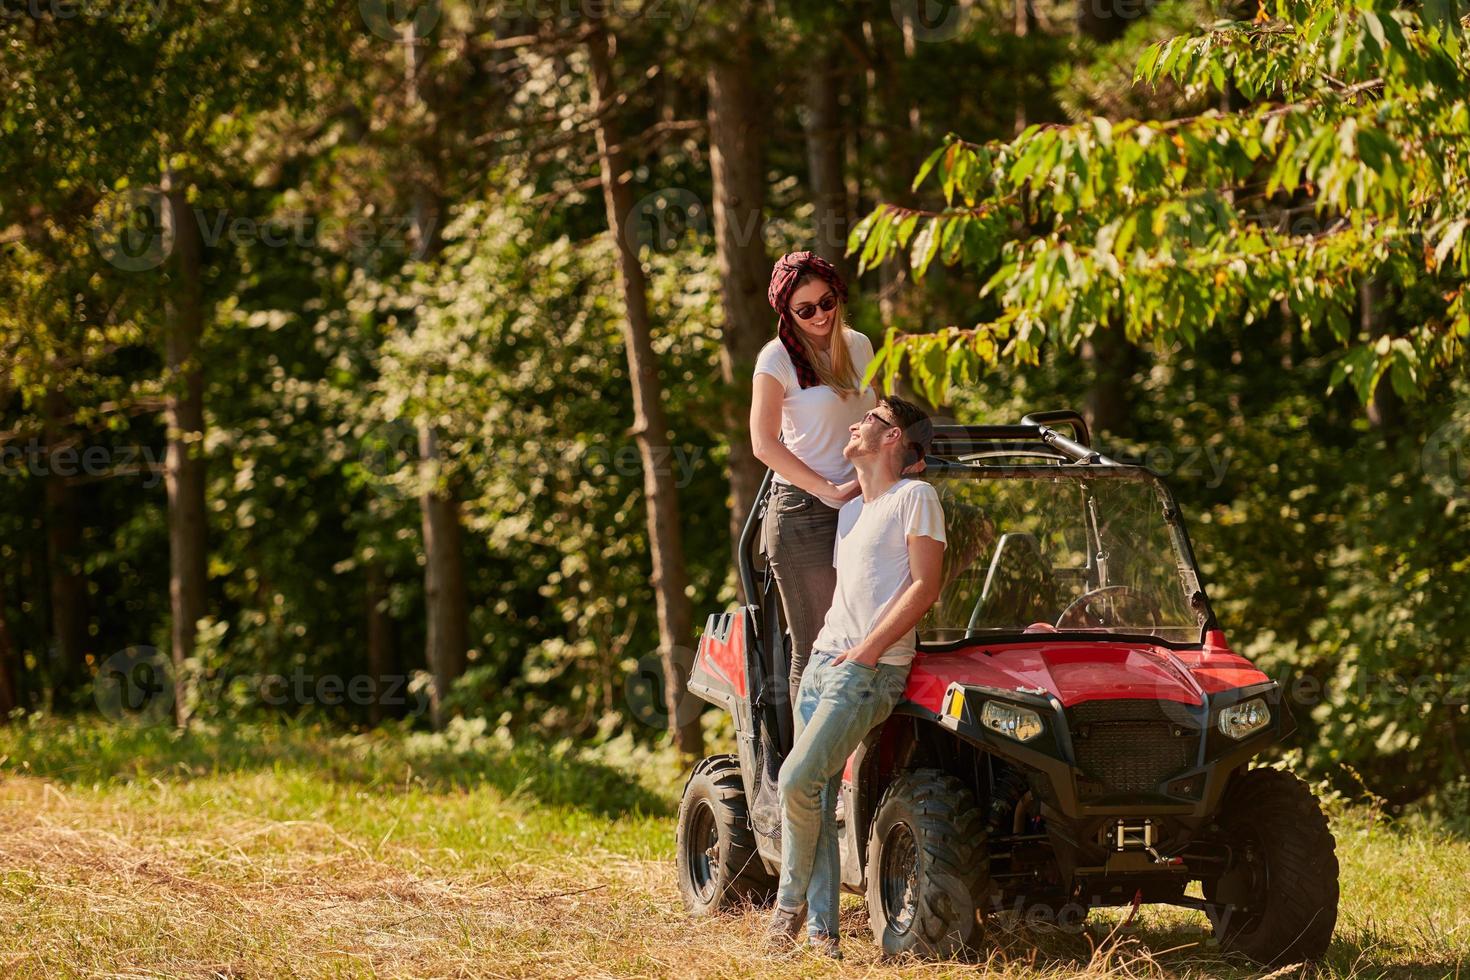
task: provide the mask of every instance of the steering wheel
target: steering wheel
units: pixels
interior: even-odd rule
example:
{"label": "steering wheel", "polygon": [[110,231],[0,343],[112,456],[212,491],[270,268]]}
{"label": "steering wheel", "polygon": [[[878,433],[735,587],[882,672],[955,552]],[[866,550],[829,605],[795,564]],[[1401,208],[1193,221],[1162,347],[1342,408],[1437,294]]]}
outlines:
{"label": "steering wheel", "polygon": [[[1068,603],[1054,624],[1058,630],[1100,628],[1119,624],[1118,608],[1123,601],[1131,600],[1139,604],[1151,620],[1150,626],[1156,628],[1161,624],[1161,612],[1159,604],[1154,598],[1127,585],[1111,585],[1088,591]],[[1107,599],[1108,611],[1106,615],[1091,607],[1098,599]]]}

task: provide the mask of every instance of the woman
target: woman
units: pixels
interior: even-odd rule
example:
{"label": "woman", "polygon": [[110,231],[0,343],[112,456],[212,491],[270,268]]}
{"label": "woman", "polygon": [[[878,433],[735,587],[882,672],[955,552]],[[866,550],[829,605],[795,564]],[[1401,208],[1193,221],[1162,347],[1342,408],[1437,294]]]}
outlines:
{"label": "woman", "polygon": [[832,563],[839,507],[859,492],[852,464],[841,454],[851,427],[876,405],[876,393],[860,384],[874,353],[869,339],[844,325],[846,285],[832,264],[810,252],[794,252],[776,261],[767,295],[779,318],[778,335],[761,350],[754,371],[751,426],[753,454],[775,472],[763,533],[763,545],[775,578],[794,645],[789,679],[793,705],[810,652],[832,600],[836,577]]}

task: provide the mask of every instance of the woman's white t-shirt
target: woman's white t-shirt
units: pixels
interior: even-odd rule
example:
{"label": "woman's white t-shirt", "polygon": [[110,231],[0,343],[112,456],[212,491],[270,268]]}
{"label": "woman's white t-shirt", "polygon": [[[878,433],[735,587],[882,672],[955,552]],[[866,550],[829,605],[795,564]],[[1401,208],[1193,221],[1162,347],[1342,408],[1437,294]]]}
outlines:
{"label": "woman's white t-shirt", "polygon": [[[875,393],[868,387],[845,399],[825,384],[802,389],[789,354],[778,337],[767,343],[757,358],[754,375],[767,374],[777,379],[783,386],[781,434],[786,448],[819,475],[837,485],[855,478],[854,466],[841,454],[850,436],[849,428],[878,403]],[[873,345],[866,335],[844,327],[843,336],[859,379],[874,357]],[[790,483],[778,474],[774,478],[777,483]],[[839,503],[827,502],[829,506],[840,507]]]}

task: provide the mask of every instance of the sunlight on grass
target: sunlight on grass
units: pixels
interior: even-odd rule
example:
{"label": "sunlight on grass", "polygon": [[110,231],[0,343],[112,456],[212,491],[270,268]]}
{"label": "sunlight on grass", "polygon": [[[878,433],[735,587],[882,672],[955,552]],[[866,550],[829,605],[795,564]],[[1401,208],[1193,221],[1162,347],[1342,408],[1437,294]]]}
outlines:
{"label": "sunlight on grass", "polygon": [[[169,731],[39,722],[17,724],[0,733],[0,908],[0,972],[7,976],[134,973],[327,976],[424,975],[809,976],[832,968],[802,952],[773,957],[761,952],[761,911],[691,922],[679,906],[672,868],[673,813],[682,780],[670,755],[616,743],[597,753],[572,747],[502,742],[469,725],[441,737],[390,733],[346,735],[308,725],[241,726],[181,739]],[[1470,959],[1470,842],[1441,830],[1394,828],[1369,810],[1342,809],[1334,815],[1344,875],[1342,917],[1324,973],[1330,976],[1454,976]],[[971,963],[883,962],[870,942],[862,901],[848,896],[842,914],[847,973],[904,976],[1254,976],[1260,971],[1220,959],[1207,944],[1200,915],[1168,908],[1094,911],[1085,932],[1065,932],[994,917],[981,959]]]}

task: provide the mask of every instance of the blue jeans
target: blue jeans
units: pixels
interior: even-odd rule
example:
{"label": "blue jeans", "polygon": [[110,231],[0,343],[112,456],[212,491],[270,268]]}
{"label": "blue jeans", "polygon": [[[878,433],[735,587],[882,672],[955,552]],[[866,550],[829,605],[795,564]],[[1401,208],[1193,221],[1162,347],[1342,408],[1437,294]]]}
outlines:
{"label": "blue jeans", "polygon": [[888,717],[906,687],[909,667],[880,664],[874,669],[850,662],[834,665],[835,653],[814,649],[802,679],[794,714],[794,743],[778,774],[782,808],[782,855],[778,905],[793,910],[807,904],[809,934],[837,936],[840,875],[839,846],[834,813],[846,760],[871,729]]}

